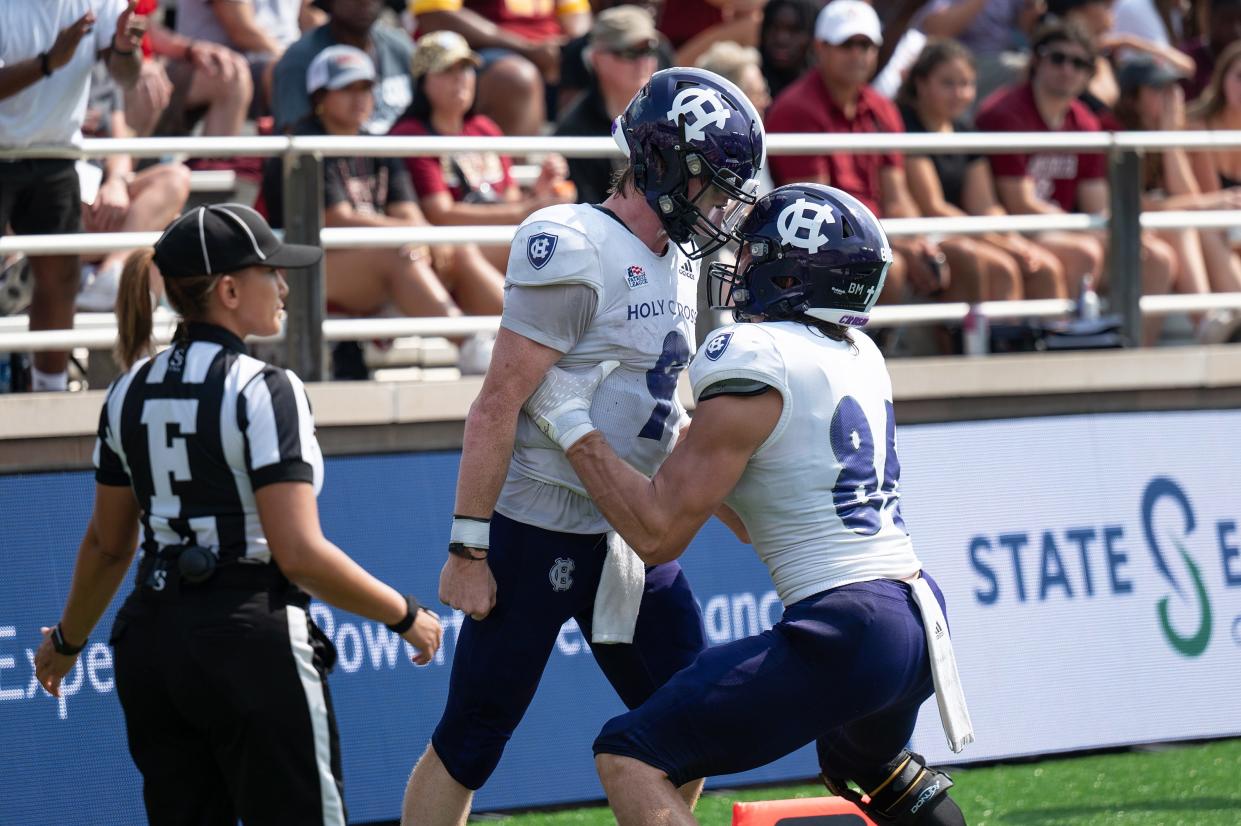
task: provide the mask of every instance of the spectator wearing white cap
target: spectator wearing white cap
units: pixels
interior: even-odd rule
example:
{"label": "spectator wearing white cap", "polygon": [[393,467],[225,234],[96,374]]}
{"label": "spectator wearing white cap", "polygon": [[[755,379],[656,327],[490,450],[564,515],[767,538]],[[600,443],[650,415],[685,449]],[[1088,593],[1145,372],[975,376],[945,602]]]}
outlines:
{"label": "spectator wearing white cap", "polygon": [[[904,131],[903,121],[895,105],[867,84],[874,74],[882,38],[880,20],[872,7],[861,0],[835,0],[823,8],[816,20],[814,50],[817,64],[779,95],[768,110],[766,125],[769,132],[828,132],[858,135]],[[793,182],[818,182],[844,189],[881,217],[916,217],[920,214],[907,186],[903,156],[897,152],[874,153],[827,153],[804,156],[773,156],[769,162],[776,185]],[[934,243],[920,236],[892,239],[895,258],[885,283],[882,301],[893,303],[904,299],[907,285],[918,295],[937,295],[948,286],[950,276],[943,251]]]}
{"label": "spectator wearing white cap", "polygon": [[[446,272],[443,284],[432,264],[431,254],[425,246],[408,245],[398,249],[343,249],[326,253],[326,301],[337,310],[355,315],[374,315],[390,304],[405,316],[461,316],[463,307],[476,314],[498,314],[502,305],[501,279],[497,271],[477,268],[472,272]],[[418,207],[407,170],[400,158],[356,157],[324,157],[325,226],[332,227],[401,227],[426,224]],[[312,115],[303,121],[295,134],[351,136],[360,134],[371,114],[376,71],[368,55],[354,47],[338,45],[322,50],[311,63],[307,73],[306,89],[313,106]],[[273,225],[280,226],[283,215],[281,158],[272,158],[266,165],[263,184],[263,202]]]}

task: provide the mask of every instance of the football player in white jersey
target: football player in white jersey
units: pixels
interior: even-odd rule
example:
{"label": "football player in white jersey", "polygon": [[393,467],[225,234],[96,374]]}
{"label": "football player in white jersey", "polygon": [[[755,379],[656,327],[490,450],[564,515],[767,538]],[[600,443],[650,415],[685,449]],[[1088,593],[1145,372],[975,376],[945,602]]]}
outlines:
{"label": "football player in white jersey", "polygon": [[[573,469],[603,515],[649,566],[676,560],[708,517],[724,502],[740,517],[784,604],[783,618],[768,632],[707,650],[636,709],[607,722],[594,745],[597,767],[620,826],[695,823],[676,788],[690,779],[754,769],[815,740],[828,788],[856,802],[876,823],[960,826],[965,818],[947,793],[951,780],[905,749],[923,701],[936,692],[951,747],[959,751],[973,736],[944,620],[942,593],[921,567],[900,512],[900,487],[890,380],[880,350],[860,331],[880,293],[893,255],[881,225],[863,204],[840,190],[815,183],[781,187],[758,201],[739,229],[740,249],[736,268],[713,264],[710,277],[714,306],[732,309],[741,323],[715,331],[689,367],[697,408],[686,438],[653,475],[625,462],[594,427],[593,386],[614,367],[610,362],[576,375],[553,368],[525,407],[537,424],[566,451]],[[848,785],[852,780],[869,796],[866,800]]]}
{"label": "football player in white jersey", "polygon": [[[575,618],[601,669],[627,706],[634,709],[706,646],[701,616],[681,569],[675,562],[645,568],[631,550],[618,543],[561,451],[520,409],[550,367],[585,372],[607,358],[621,365],[600,387],[592,413],[616,453],[647,473],[654,473],[671,450],[687,417],[675,394],[678,376],[693,352],[699,258],[729,242],[741,206],[753,205],[765,147],[760,117],[744,94],[723,78],[703,70],[674,68],[654,74],[613,125],[613,136],[630,159],[605,203],[555,206],[535,212],[518,228],[507,268],[503,318],[484,385],[467,418],[448,557],[440,579],[440,599],[467,614],[458,637],[445,711],[406,788],[402,823],[424,826],[464,823],[474,792],[487,781],[533,696],[562,624]],[[701,787],[699,778],[690,778],[683,793],[692,802]],[[611,590],[600,583],[645,582],[645,587]]]}

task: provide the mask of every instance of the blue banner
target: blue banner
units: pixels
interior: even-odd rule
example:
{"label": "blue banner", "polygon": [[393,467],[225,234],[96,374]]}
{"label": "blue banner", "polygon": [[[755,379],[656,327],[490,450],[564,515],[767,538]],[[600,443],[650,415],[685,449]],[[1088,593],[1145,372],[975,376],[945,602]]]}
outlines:
{"label": "blue banner", "polygon": [[[0,556],[7,570],[0,580],[0,725],[5,747],[0,757],[0,825],[49,823],[50,811],[63,826],[144,823],[140,777],[130,761],[106,640],[120,596],[107,613],[56,700],[34,683],[32,663],[40,627],[56,621],[68,589],[74,558],[91,510],[94,477],[88,472],[0,476]],[[311,613],[337,645],[340,659],[329,681],[341,733],[347,807],[353,823],[396,819],[407,774],[425,746],[442,710],[461,617],[445,615],[446,639],[437,660],[423,669],[411,665],[403,642],[381,625],[316,603]],[[326,534],[378,577],[433,602],[448,538],[459,452],[329,458],[320,506]],[[562,631],[536,698],[491,781],[476,797],[477,811],[602,799],[589,746],[605,720],[625,710],[594,663],[580,632],[571,621]],[[702,606],[712,642],[718,643],[760,632],[778,619],[781,609],[764,566],[722,526],[713,522],[699,535],[683,561]],[[812,750],[805,750],[754,772],[712,780],[713,784],[751,783],[812,776],[816,771]],[[63,795],[69,777],[74,794]]]}

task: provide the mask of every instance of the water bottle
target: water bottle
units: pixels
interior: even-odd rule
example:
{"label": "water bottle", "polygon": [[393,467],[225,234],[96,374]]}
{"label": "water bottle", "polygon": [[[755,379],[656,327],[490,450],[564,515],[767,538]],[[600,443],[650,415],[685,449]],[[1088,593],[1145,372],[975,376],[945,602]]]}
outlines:
{"label": "water bottle", "polygon": [[1093,288],[1093,276],[1089,273],[1082,276],[1077,307],[1077,314],[1079,319],[1087,321],[1096,321],[1100,316],[1100,298]]}
{"label": "water bottle", "polygon": [[977,304],[970,304],[969,309],[963,320],[963,333],[962,337],[964,354],[968,356],[986,356],[990,350],[990,332],[989,319],[983,314],[979,312]]}

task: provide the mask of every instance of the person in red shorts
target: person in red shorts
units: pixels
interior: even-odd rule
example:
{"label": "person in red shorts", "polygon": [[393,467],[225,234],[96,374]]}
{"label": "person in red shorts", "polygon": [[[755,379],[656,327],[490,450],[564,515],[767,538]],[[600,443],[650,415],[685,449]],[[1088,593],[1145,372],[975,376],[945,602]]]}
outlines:
{"label": "person in red shorts", "polygon": [[[1034,34],[1028,82],[997,91],[983,103],[975,121],[980,132],[1101,132],[1099,121],[1078,98],[1090,79],[1096,56],[1088,34],[1072,24],[1051,23]],[[990,156],[1000,202],[1010,214],[1101,213],[1108,209],[1109,193],[1104,156],[1097,153],[1042,152]],[[1038,242],[1053,252],[1064,264],[1070,292],[1075,295],[1084,276],[1092,276],[1098,284],[1104,273],[1105,250],[1102,237],[1096,234],[1049,232],[1038,235]],[[1142,286],[1145,294],[1167,293],[1177,276],[1178,262],[1171,245],[1146,233],[1142,238]],[[1145,337],[1152,344],[1159,331],[1158,324],[1147,324]]]}
{"label": "person in red shorts", "polygon": [[584,35],[591,26],[591,9],[587,0],[409,0],[409,10],[416,18],[420,34],[445,29],[461,34],[482,59],[478,89],[478,109],[493,119],[506,135],[539,135],[547,119],[549,102],[556,99],[544,89],[555,87],[559,80],[561,48],[567,40]]}
{"label": "person in red shorts", "polygon": [[[835,0],[823,8],[816,21],[814,49],[817,63],[776,98],[765,117],[768,132],[823,132],[861,135],[905,131],[897,106],[867,85],[876,68],[878,50],[882,40],[879,18],[871,6],[861,0]],[[773,181],[778,185],[795,182],[823,183],[840,188],[862,201],[872,212],[884,217],[917,217],[919,213],[906,184],[903,158],[899,152],[877,153],[835,153],[806,156],[775,156],[770,159]],[[905,237],[891,241],[895,258],[884,285],[881,302],[898,303],[904,299],[907,284],[918,295],[935,295],[947,287],[949,275],[945,256],[936,243],[922,237]]]}

